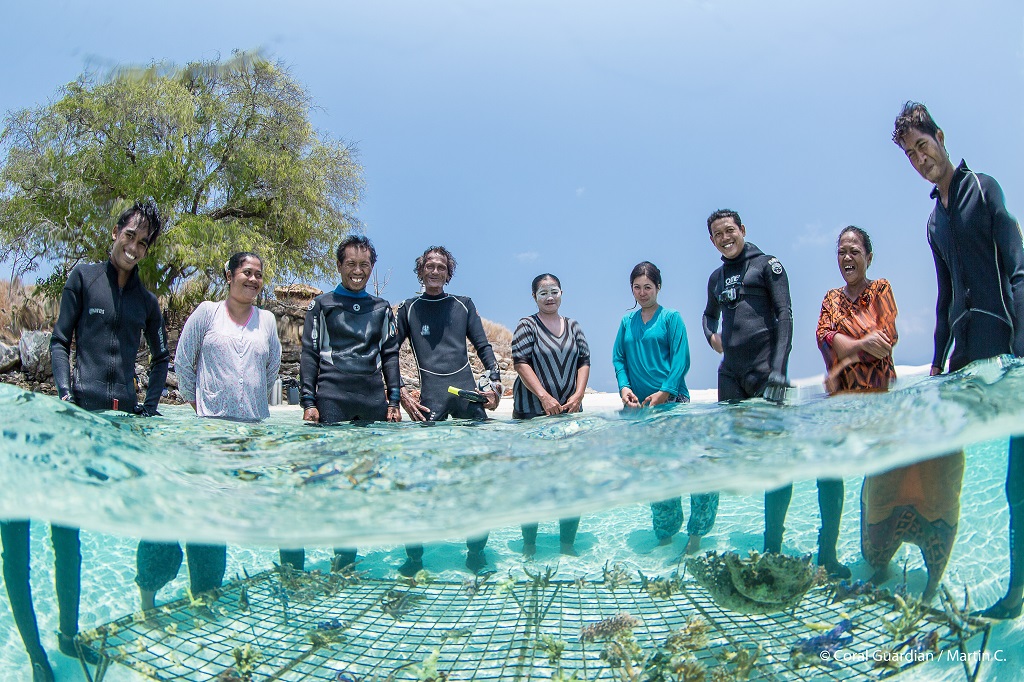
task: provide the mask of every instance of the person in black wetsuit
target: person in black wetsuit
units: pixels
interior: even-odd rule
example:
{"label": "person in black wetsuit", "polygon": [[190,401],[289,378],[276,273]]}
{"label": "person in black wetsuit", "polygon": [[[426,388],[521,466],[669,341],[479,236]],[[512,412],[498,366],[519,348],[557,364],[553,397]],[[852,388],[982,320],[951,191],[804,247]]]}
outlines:
{"label": "person in black wetsuit", "polygon": [[[486,420],[485,409],[492,410],[497,407],[501,395],[500,372],[493,351],[484,331],[481,319],[471,298],[445,293],[444,288],[454,274],[456,260],[443,246],[431,246],[416,260],[415,271],[424,288],[424,293],[400,303],[397,313],[398,344],[409,339],[417,365],[420,383],[420,395],[417,401],[404,386],[401,391],[401,403],[413,421],[441,421],[450,417],[477,420]],[[472,391],[477,389],[466,347],[468,337],[489,374],[490,387],[480,393],[487,399],[483,404],[472,402],[448,392],[449,386]],[[481,537],[467,540],[468,553],[465,566],[474,572],[480,572],[486,564],[484,549],[488,537],[486,533]],[[423,546],[409,545],[407,549],[408,559],[399,570],[403,575],[411,576],[422,569]]]}
{"label": "person in black wetsuit", "polygon": [[[155,414],[166,379],[169,357],[161,313],[156,297],[141,284],[136,267],[160,233],[161,221],[154,203],[137,203],[122,213],[112,233],[113,243],[108,262],[78,265],[71,271],[62,293],[59,316],[51,338],[52,373],[59,397],[88,410],[118,410],[147,416]],[[15,621],[31,660],[34,682],[49,682],[55,678],[40,640],[34,611],[29,580],[29,521],[8,521],[0,524],[3,547],[3,573]],[[58,636],[59,651],[69,656],[79,656],[73,640],[78,631],[81,567],[79,529],[51,525],[51,534],[55,555],[55,577],[60,626]],[[151,352],[148,388],[144,404],[138,405],[135,384],[135,362],[142,332],[146,337]],[[75,369],[72,375],[70,353],[73,339],[76,343]]]}
{"label": "person in black wetsuit", "polygon": [[[793,322],[788,278],[780,261],[745,241],[746,230],[738,214],[731,210],[719,210],[711,214],[707,221],[710,239],[722,256],[723,265],[712,273],[708,281],[707,303],[703,317],[704,333],[711,347],[724,356],[718,372],[718,396],[720,401],[742,400],[760,396],[780,404],[784,399],[787,385],[787,364],[792,345]],[[850,570],[838,562],[836,551],[844,492],[843,481],[839,479],[818,479],[818,498],[822,524],[818,539],[818,563],[835,576],[850,577]],[[792,484],[765,493],[765,519],[764,552],[781,552],[785,520],[792,494]]]}
{"label": "person in black wetsuit", "polygon": [[[389,302],[366,292],[366,287],[378,256],[369,239],[361,235],[350,235],[341,241],[336,251],[337,268],[342,280],[336,288],[315,298],[305,316],[300,367],[303,420],[314,423],[330,424],[352,421],[400,421],[399,396],[400,375],[395,317]],[[331,569],[338,570],[354,563],[356,556],[355,548],[336,548]],[[299,570],[304,568],[305,555],[302,549],[281,549],[281,562]]]}
{"label": "person in black wetsuit", "polygon": [[[1024,356],[1024,246],[1017,221],[1006,209],[1003,192],[994,178],[971,171],[963,160],[955,168],[945,147],[944,132],[940,130],[923,104],[908,101],[896,120],[892,139],[904,152],[917,172],[934,186],[930,194],[936,201],[927,224],[928,241],[932,250],[938,282],[932,375],[942,374],[949,354],[949,371],[956,371],[973,361],[1005,354]],[[1020,617],[1024,595],[1024,437],[1010,437],[1006,493],[1009,509],[1010,576],[1007,594],[981,614],[986,617],[1004,619]]]}

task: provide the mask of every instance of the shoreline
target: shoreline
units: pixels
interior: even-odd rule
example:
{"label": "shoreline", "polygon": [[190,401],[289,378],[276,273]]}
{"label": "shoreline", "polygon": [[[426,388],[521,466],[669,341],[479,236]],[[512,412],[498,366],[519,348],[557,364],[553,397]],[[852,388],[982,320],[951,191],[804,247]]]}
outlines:
{"label": "shoreline", "polygon": [[[787,400],[799,402],[824,396],[823,384],[824,374],[792,380],[793,388],[787,391]],[[622,403],[617,393],[589,391],[584,395],[583,412],[602,413],[622,410]],[[927,376],[931,365],[910,366],[900,365],[896,367],[897,375],[900,379]],[[717,389],[712,388],[690,390],[690,402],[704,404],[717,402]],[[495,411],[487,413],[494,418],[512,420],[513,396],[504,396]],[[271,412],[295,412],[301,417],[302,409],[299,405],[282,404],[270,406]],[[409,420],[408,415],[402,410],[403,421]]]}

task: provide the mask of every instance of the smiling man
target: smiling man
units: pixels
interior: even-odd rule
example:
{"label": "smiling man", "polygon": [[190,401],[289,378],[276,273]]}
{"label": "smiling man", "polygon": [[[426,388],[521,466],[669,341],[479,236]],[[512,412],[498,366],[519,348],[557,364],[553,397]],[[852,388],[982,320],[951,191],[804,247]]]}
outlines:
{"label": "smiling man", "polygon": [[[146,416],[156,414],[167,373],[169,356],[160,308],[156,296],[143,287],[136,266],[145,257],[162,229],[157,207],[151,202],[141,202],[122,212],[112,232],[112,245],[107,262],[77,265],[70,273],[62,293],[59,316],[51,338],[52,370],[59,398],[89,410],[118,410]],[[3,571],[13,615],[31,660],[34,682],[50,681],[54,677],[39,637],[29,583],[29,521],[11,521],[0,524],[3,544]],[[58,650],[69,656],[78,657],[74,639],[78,631],[81,560],[79,529],[54,525],[50,527],[55,557],[55,577],[59,614]],[[135,378],[135,361],[143,332],[150,348],[149,382],[145,402],[138,405]],[[73,340],[76,346],[74,374],[71,369],[70,355]]]}
{"label": "smiling man", "polygon": [[[782,402],[785,396],[788,360],[792,345],[793,323],[788,279],[781,262],[745,240],[746,230],[737,212],[725,209],[712,212],[707,221],[710,240],[721,255],[722,264],[709,278],[707,303],[703,318],[704,335],[714,350],[724,355],[718,374],[718,400],[741,400],[762,396],[775,402]],[[851,571],[839,562],[836,551],[843,503],[844,488],[842,479],[819,479],[817,483],[819,506],[822,524],[818,535],[818,563],[834,576],[848,578]],[[765,493],[764,552],[781,552],[785,521],[792,496],[792,484]]]}
{"label": "smiling man", "polygon": [[[417,401],[406,388],[401,391],[401,403],[413,421],[443,421],[449,417],[478,420],[486,419],[485,410],[496,409],[501,396],[500,371],[493,351],[484,331],[481,319],[470,297],[451,295],[443,290],[455,272],[456,260],[444,246],[431,246],[416,260],[415,271],[424,289],[423,293],[401,303],[397,312],[398,344],[409,339],[416,361],[420,382],[420,396]],[[490,388],[480,392],[485,403],[473,402],[447,391],[450,386],[467,391],[475,391],[476,387],[466,345],[468,337],[488,373]],[[486,565],[484,549],[488,538],[484,537],[467,540],[468,554],[465,566],[474,572],[480,572]],[[404,575],[411,576],[422,568],[423,547],[407,546],[408,560],[399,570]]]}
{"label": "smiling man", "polygon": [[[930,196],[936,201],[926,226],[937,274],[938,291],[932,375],[942,374],[949,355],[949,371],[957,371],[973,361],[1005,354],[1024,356],[1024,245],[1018,223],[1006,208],[1002,189],[992,177],[972,171],[963,160],[954,168],[945,146],[945,136],[923,104],[908,101],[896,120],[892,137],[922,178],[933,184]],[[1020,616],[1024,594],[1024,438],[1010,438],[1006,492],[1010,513],[1010,576],[1007,594],[981,614],[987,617],[1005,619]]]}

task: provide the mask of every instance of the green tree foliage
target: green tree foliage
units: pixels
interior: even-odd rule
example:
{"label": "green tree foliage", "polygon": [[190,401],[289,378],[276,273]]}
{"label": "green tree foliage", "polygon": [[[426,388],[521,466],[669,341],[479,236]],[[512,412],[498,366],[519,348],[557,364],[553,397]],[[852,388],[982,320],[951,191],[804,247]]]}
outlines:
{"label": "green tree foliage", "polygon": [[140,270],[143,280],[159,294],[178,293],[185,288],[206,291],[220,282],[224,262],[234,251],[251,250],[263,256],[266,270],[280,282],[324,277],[333,271],[333,245],[357,222],[353,215],[364,183],[351,146],[316,133],[310,122],[311,97],[283,66],[253,54],[237,53],[229,60],[191,63],[182,68],[161,65],[120,71],[102,80],[88,73],[60,89],[56,98],[45,106],[8,113],[0,133],[0,262],[12,262],[15,272],[29,272],[45,261],[54,262],[57,279],[77,262],[107,259],[115,217],[137,198],[154,197],[168,226]]}

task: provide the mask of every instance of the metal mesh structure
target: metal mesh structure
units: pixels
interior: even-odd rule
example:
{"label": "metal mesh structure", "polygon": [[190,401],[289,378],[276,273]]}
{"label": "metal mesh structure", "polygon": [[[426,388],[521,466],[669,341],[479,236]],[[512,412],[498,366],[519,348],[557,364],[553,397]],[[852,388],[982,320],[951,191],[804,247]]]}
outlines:
{"label": "metal mesh structure", "polygon": [[[352,574],[299,573],[276,569],[230,584],[203,598],[178,600],[148,615],[135,614],[80,634],[76,644],[99,655],[101,661],[90,679],[101,680],[113,662],[158,680],[287,681],[377,682],[407,680],[571,680],[648,680],[652,682],[690,679],[703,669],[707,680],[848,680],[887,678],[950,649],[964,652],[973,662],[963,667],[969,679],[976,677],[990,627],[984,621],[951,619],[948,613],[927,608],[912,630],[922,636],[932,632],[930,655],[905,656],[882,667],[876,653],[911,636],[891,632],[901,613],[897,602],[881,595],[836,603],[828,586],[811,590],[795,611],[754,616],[722,610],[699,584],[673,579],[626,583],[624,571],[606,573],[604,582],[555,580],[549,572],[522,582],[491,576],[461,583],[367,580]],[[793,657],[791,650],[848,617],[852,620],[851,637],[827,664],[816,655]],[[969,653],[967,643],[980,634],[980,648]]]}

